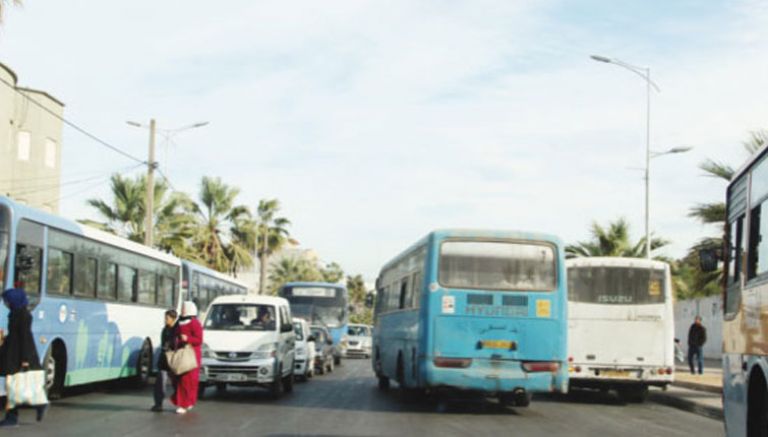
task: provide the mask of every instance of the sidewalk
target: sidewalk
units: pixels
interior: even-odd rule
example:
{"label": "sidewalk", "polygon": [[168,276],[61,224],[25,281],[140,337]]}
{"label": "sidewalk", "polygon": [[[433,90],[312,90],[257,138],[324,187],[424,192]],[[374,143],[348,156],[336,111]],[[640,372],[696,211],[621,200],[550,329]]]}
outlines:
{"label": "sidewalk", "polygon": [[675,381],[666,391],[652,390],[648,398],[653,401],[719,420],[723,420],[722,396],[722,372],[719,361],[713,360],[705,360],[704,372],[700,375],[692,375],[687,364],[677,364],[675,371]]}

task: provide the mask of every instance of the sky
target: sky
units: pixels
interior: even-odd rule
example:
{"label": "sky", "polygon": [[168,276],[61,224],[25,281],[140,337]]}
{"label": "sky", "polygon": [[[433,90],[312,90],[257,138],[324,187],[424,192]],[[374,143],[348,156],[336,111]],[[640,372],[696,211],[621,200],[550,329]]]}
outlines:
{"label": "sky", "polygon": [[[110,2],[91,0],[26,0],[23,7],[9,7],[0,30],[0,61],[16,71],[20,85],[43,89],[66,103],[65,117],[134,156],[146,157],[148,132],[124,123],[155,118],[162,129],[174,129],[207,120],[208,126],[176,133],[158,147],[159,166],[175,188],[196,196],[202,176],[219,177],[242,190],[238,201],[254,207],[263,198],[279,198],[295,238],[327,262],[338,261],[348,273],[362,273],[370,283],[382,265],[432,229],[451,227],[529,230],[557,234],[567,243],[588,239],[590,223],[627,218],[635,240],[644,232],[645,84],[642,78],[615,65],[595,62],[589,56],[596,53],[649,69],[661,92],[651,95],[651,150],[692,147],[690,153],[660,156],[651,165],[651,227],[654,233],[673,242],[661,253],[680,258],[697,239],[720,232],[686,216],[694,204],[724,199],[725,182],[705,177],[697,165],[709,157],[738,167],[747,157],[741,145],[752,131],[768,125],[768,5],[758,0],[664,1],[449,0],[437,1],[273,1],[231,0],[216,4],[195,0]],[[64,128],[61,214],[70,218],[100,218],[85,205],[85,199],[108,196],[107,178],[114,172],[136,173],[135,164],[71,129]]]}

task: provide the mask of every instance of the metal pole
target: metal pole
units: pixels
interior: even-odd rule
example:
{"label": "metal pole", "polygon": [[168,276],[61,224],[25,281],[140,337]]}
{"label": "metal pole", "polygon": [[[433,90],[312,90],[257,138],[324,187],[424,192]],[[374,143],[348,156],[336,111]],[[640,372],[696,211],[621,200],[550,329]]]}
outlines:
{"label": "metal pole", "polygon": [[149,152],[148,167],[146,185],[146,209],[145,232],[145,245],[150,247],[153,246],[153,220],[154,198],[154,179],[155,157],[155,145],[156,123],[155,119],[151,119],[149,127],[150,134],[149,143]]}
{"label": "metal pole", "polygon": [[260,273],[259,294],[262,295],[265,293],[267,260],[267,256],[268,240],[267,242],[268,227],[265,222],[262,226],[262,243],[260,265]]}
{"label": "metal pole", "polygon": [[646,258],[651,259],[651,248],[650,221],[650,161],[651,157],[650,142],[650,121],[651,89],[650,68],[646,68],[647,101],[646,122],[646,158],[645,181],[645,228]]}

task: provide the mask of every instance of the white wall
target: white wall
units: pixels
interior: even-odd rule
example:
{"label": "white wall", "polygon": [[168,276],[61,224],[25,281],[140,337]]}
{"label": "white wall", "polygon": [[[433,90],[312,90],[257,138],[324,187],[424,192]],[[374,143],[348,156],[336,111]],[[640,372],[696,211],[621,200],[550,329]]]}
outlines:
{"label": "white wall", "polygon": [[675,338],[679,338],[684,349],[687,353],[687,337],[689,328],[697,314],[702,317],[702,323],[705,327],[707,331],[707,341],[704,347],[704,358],[720,359],[722,351],[722,324],[723,320],[722,307],[722,300],[721,296],[711,296],[705,298],[677,301],[674,306],[675,322]]}

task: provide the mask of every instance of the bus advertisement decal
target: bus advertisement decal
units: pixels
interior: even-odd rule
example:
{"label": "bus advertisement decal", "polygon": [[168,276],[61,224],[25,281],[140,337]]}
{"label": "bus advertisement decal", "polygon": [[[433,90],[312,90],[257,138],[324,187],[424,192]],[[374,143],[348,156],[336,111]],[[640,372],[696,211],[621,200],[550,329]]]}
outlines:
{"label": "bus advertisement decal", "polygon": [[453,296],[443,296],[442,299],[442,313],[445,314],[455,314],[455,297]]}
{"label": "bus advertisement decal", "polygon": [[536,317],[547,318],[551,317],[551,302],[546,299],[536,300]]}

